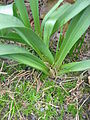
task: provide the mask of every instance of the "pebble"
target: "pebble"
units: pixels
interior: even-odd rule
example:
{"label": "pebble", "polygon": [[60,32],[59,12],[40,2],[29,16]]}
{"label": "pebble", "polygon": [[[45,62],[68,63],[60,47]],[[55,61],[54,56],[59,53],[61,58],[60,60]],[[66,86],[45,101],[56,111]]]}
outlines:
{"label": "pebble", "polygon": [[90,85],[90,76],[88,76],[88,82]]}

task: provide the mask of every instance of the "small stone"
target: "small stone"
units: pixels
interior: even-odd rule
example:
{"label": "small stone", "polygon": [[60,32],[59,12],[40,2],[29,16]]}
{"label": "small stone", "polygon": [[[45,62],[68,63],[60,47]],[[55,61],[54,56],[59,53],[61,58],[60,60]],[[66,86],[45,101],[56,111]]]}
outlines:
{"label": "small stone", "polygon": [[44,110],[44,108],[41,108],[40,111],[43,112]]}
{"label": "small stone", "polygon": [[83,115],[83,118],[86,119],[86,117],[87,116]]}
{"label": "small stone", "polygon": [[88,82],[90,85],[90,76],[88,76]]}
{"label": "small stone", "polygon": [[90,68],[88,71],[88,75],[90,75]]}

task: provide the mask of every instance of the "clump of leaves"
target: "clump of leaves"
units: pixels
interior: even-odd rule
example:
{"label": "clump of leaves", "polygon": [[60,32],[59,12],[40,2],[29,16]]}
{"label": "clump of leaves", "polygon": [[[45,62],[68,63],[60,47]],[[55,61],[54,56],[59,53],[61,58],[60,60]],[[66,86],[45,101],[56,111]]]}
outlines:
{"label": "clump of leaves", "polygon": [[[25,44],[33,49],[39,55],[34,55],[27,50],[21,47],[19,47],[15,45],[10,45],[0,44],[0,56],[1,58],[5,58],[12,59],[21,63],[28,65],[37,69],[41,71],[48,76],[55,76],[70,72],[81,71],[85,70],[90,68],[90,60],[83,61],[70,63],[66,64],[62,64],[65,58],[74,45],[84,33],[86,31],[90,24],[90,13],[89,15],[90,7],[90,0],[78,0],[73,4],[66,3],[59,7],[58,7],[62,2],[64,0],[59,0],[55,6],[49,11],[43,20],[41,25],[40,27],[39,15],[38,4],[38,0],[29,0],[32,13],[34,20],[34,32],[32,29],[29,20],[27,11],[24,2],[24,0],[14,0],[15,3],[11,5],[7,6],[0,6],[0,38],[5,39],[6,41],[6,39],[24,44]],[[71,20],[70,24],[68,28],[61,44],[60,46],[60,41],[58,41],[57,45],[56,54],[53,56],[52,52],[50,51],[49,46],[50,37],[61,27],[66,23],[69,21],[70,20]],[[8,14],[7,12],[8,9]]]}

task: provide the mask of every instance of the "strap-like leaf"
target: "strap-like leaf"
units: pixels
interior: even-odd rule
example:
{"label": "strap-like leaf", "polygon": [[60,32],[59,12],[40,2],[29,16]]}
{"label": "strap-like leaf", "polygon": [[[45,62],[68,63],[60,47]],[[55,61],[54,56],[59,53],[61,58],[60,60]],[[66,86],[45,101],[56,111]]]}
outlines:
{"label": "strap-like leaf", "polygon": [[3,39],[17,42],[26,44],[26,43],[16,32],[16,31],[10,28],[8,28],[0,30],[0,38]]}
{"label": "strap-like leaf", "polygon": [[[76,0],[75,4],[72,4],[70,8],[61,16],[58,18],[56,23],[53,29],[53,33],[57,31],[59,27],[60,25],[61,27],[61,25],[66,23],[78,14],[82,11],[88,6],[90,5],[90,0]],[[61,14],[60,11],[59,14]]]}
{"label": "strap-like leaf", "polygon": [[19,18],[20,18],[17,12],[16,4],[14,3],[13,3],[9,5],[1,5],[0,8],[0,14],[5,14],[18,17]]}
{"label": "strap-like leaf", "polygon": [[24,3],[24,0],[14,0],[17,8],[20,14],[22,20],[25,26],[29,28],[31,27],[30,24],[27,11]]}
{"label": "strap-like leaf", "polygon": [[82,71],[89,69],[90,69],[90,60],[84,60],[86,61],[75,62],[62,65],[58,74],[62,74],[71,72]]}
{"label": "strap-like leaf", "polygon": [[[70,6],[67,2],[66,4],[65,4],[59,8],[59,10],[56,11],[55,12],[54,16],[50,17],[46,22],[44,28],[44,42],[47,46],[48,48],[49,46],[49,42],[53,29],[54,26],[58,18],[64,14],[68,9]],[[58,11],[58,15],[57,12],[57,11]]]}
{"label": "strap-like leaf", "polygon": [[20,55],[18,54],[16,55],[10,55],[10,57],[16,61],[17,61],[23,64],[29,65],[29,66],[39,70],[43,72],[48,75],[49,74],[49,70],[47,66],[46,68],[46,65],[37,57],[31,54],[27,55],[27,54],[22,55],[24,54]]}
{"label": "strap-like leaf", "polygon": [[63,0],[59,0],[49,12],[47,13],[42,22],[41,29],[43,30],[44,25],[46,21],[47,21],[50,16],[56,9],[61,3],[62,1],[63,3]]}
{"label": "strap-like leaf", "polygon": [[10,45],[0,44],[0,55],[4,55],[15,54],[29,54],[29,52],[23,48],[21,48],[15,45]]}
{"label": "strap-like leaf", "polygon": [[0,13],[4,14],[13,15],[13,4],[9,4],[11,5],[6,5],[0,6]]}
{"label": "strap-like leaf", "polygon": [[17,18],[21,19],[20,16],[20,14],[18,14],[18,10],[16,5],[17,4],[13,3],[13,16],[17,17]]}
{"label": "strap-like leaf", "polygon": [[1,58],[5,58],[12,59],[19,62],[30,66],[40,70],[47,74],[48,74],[48,69],[42,61],[37,57],[31,54],[26,50],[17,46],[13,45],[6,45],[0,44],[0,56]]}
{"label": "strap-like leaf", "polygon": [[31,9],[32,10],[32,14],[34,19],[35,30],[37,34],[41,36],[40,22],[39,19],[39,9],[38,0],[29,0]]}
{"label": "strap-like leaf", "polygon": [[15,17],[10,15],[0,14],[0,29],[8,28],[13,27],[24,27],[23,23],[18,19]]}
{"label": "strap-like leaf", "polygon": [[54,60],[54,59],[50,51],[49,50],[40,38],[39,36],[38,38],[38,35],[34,33],[31,29],[23,28],[15,28],[15,29],[17,32],[22,38],[23,40],[24,38],[25,42],[27,42],[39,55],[43,60],[45,57],[46,61],[47,61],[51,64],[53,64]]}
{"label": "strap-like leaf", "polygon": [[38,53],[41,58],[46,58],[44,59],[52,64],[53,64],[54,60],[54,59],[50,51],[49,50],[37,34],[36,34],[30,29],[25,27],[21,21],[15,17],[7,15],[0,14],[0,28],[1,30],[7,28],[12,28],[16,30],[18,35],[20,35],[20,36],[25,42],[26,43],[29,45],[31,45],[36,52]]}
{"label": "strap-like leaf", "polygon": [[78,14],[88,6],[90,5],[90,0],[78,0],[74,3],[76,4],[71,5],[69,4],[65,4],[63,5],[59,8],[50,16],[45,25],[44,30],[44,40],[47,46],[48,46],[49,42],[49,39],[52,34],[58,30],[58,28],[70,20]]}
{"label": "strap-like leaf", "polygon": [[9,29],[4,29],[0,31],[0,38],[4,40],[8,40],[21,43],[26,44],[27,44],[16,32]]}
{"label": "strap-like leaf", "polygon": [[63,41],[58,54],[56,60],[57,58],[57,63],[56,61],[55,66],[60,67],[67,54],[68,54],[70,50],[73,46],[83,34],[87,29],[89,27],[90,23],[90,13],[89,15],[90,10],[90,6],[88,6],[84,11],[79,14],[74,18],[69,26],[68,30],[67,31],[65,38]]}

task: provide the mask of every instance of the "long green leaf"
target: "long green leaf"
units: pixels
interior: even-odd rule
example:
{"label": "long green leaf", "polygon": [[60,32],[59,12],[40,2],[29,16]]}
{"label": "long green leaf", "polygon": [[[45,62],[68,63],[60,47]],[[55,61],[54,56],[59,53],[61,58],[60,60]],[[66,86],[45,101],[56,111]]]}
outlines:
{"label": "long green leaf", "polygon": [[[4,57],[9,58],[18,62],[29,66],[39,70],[43,72],[48,75],[49,74],[49,70],[43,62],[37,57],[31,54],[27,55],[29,54],[13,54],[15,55],[12,54],[10,55],[6,56],[8,57],[4,56]],[[2,55],[1,57],[3,57]]]}
{"label": "long green leaf", "polygon": [[10,15],[0,14],[0,29],[3,29],[13,27],[24,27],[23,23],[18,19],[15,17]]}
{"label": "long green leaf", "polygon": [[44,43],[43,42],[38,35],[34,33],[31,29],[23,28],[15,28],[15,29],[17,32],[22,38],[22,39],[26,40],[24,41],[26,42],[38,53],[40,57],[44,60],[45,57],[45,60],[49,62],[51,64],[53,64],[54,60],[54,59],[51,53]]}
{"label": "long green leaf", "polygon": [[4,29],[0,31],[0,38],[4,40],[7,40],[21,43],[29,45],[17,34],[17,33],[9,28],[10,29]]}
{"label": "long green leaf", "polygon": [[17,4],[13,3],[13,16],[17,17],[17,18],[21,19],[20,16],[20,14],[18,14],[18,10],[16,5]]}
{"label": "long green leaf", "polygon": [[87,29],[89,27],[90,23],[90,13],[89,15],[90,10],[90,6],[88,6],[84,11],[79,14],[72,20],[71,24],[70,24],[68,29],[64,40],[63,41],[58,54],[57,59],[56,57],[57,60],[55,64],[56,67],[57,65],[58,69],[61,65],[66,56],[69,52],[70,50],[73,46],[79,39]]}
{"label": "long green leaf", "polygon": [[[50,36],[51,36],[54,26],[57,20],[61,16],[69,9],[70,5],[67,3],[62,6],[59,9],[55,11],[55,14],[54,14],[55,16],[50,17],[46,22],[44,27],[44,42],[47,45],[47,47],[49,47],[49,40],[50,40]],[[58,12],[57,12],[58,11]],[[58,14],[57,14],[58,13]]]}
{"label": "long green leaf", "polygon": [[14,0],[17,8],[20,14],[22,20],[25,26],[29,28],[31,27],[30,24],[28,15],[24,2],[24,0]]}
{"label": "long green leaf", "polygon": [[[61,16],[58,18],[56,23],[53,29],[53,33],[57,31],[60,25],[65,24],[66,23],[78,14],[82,11],[88,6],[90,5],[90,0],[76,0],[75,4],[72,4],[70,8]],[[61,14],[60,12],[59,14]]]}
{"label": "long green leaf", "polygon": [[29,0],[31,9],[32,10],[32,14],[34,19],[35,30],[37,34],[41,36],[40,22],[39,19],[39,9],[38,0]]}
{"label": "long green leaf", "polygon": [[61,3],[62,1],[63,3],[63,0],[59,0],[54,6],[46,15],[43,20],[41,26],[42,31],[43,29],[43,28],[45,24],[45,23],[48,19],[50,16],[56,9]]}
{"label": "long green leaf", "polygon": [[21,48],[15,45],[10,45],[0,44],[0,55],[4,55],[15,54],[29,54],[29,52],[23,48]]}
{"label": "long green leaf", "polygon": [[71,72],[82,71],[89,69],[90,69],[90,60],[84,60],[86,61],[75,62],[62,65],[58,74],[62,74]]}
{"label": "long green leaf", "polygon": [[[49,50],[37,34],[34,33],[31,29],[24,27],[23,23],[18,19],[15,17],[7,15],[0,14],[0,28],[1,30],[7,28],[11,28],[16,30],[18,35],[22,38],[25,42],[26,43],[31,46],[32,46],[34,50],[38,53],[41,58],[45,58],[45,62],[46,61],[50,62],[50,64],[53,64],[54,60],[54,59],[50,51]],[[5,19],[7,20],[2,20]]]}
{"label": "long green leaf", "polygon": [[44,40],[47,46],[48,46],[49,42],[50,36],[58,30],[60,26],[61,26],[66,23],[78,14],[88,6],[90,5],[90,0],[78,0],[75,2],[76,3],[72,5],[68,4],[67,5],[65,4],[63,5],[59,8],[50,16],[45,25],[44,30]]}
{"label": "long green leaf", "polygon": [[42,61],[37,57],[31,54],[26,50],[23,48],[17,47],[19,46],[11,45],[6,45],[0,44],[0,56],[1,58],[5,58],[12,59],[19,62],[30,66],[40,70],[44,72],[46,74],[48,74],[48,69]]}

